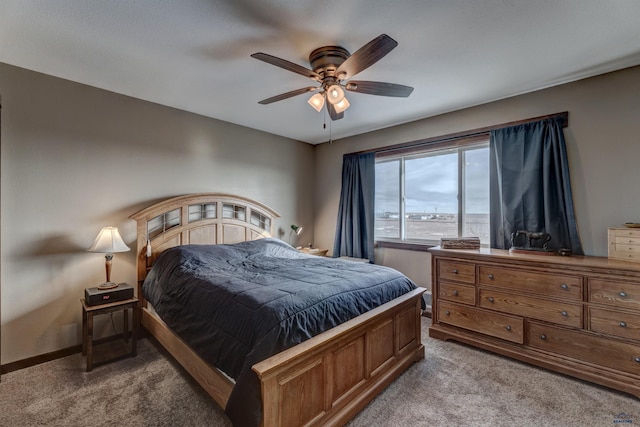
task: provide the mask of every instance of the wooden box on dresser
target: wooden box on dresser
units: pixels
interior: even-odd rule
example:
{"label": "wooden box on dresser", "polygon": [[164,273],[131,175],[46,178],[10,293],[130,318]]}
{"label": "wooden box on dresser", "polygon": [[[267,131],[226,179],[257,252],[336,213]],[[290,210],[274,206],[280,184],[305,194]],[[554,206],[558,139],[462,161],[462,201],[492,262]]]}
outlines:
{"label": "wooden box on dresser", "polygon": [[495,249],[465,250],[448,250],[431,247],[433,280],[433,315],[429,336],[440,339],[451,339],[559,372],[629,393],[640,397],[640,264],[601,257],[517,254]]}

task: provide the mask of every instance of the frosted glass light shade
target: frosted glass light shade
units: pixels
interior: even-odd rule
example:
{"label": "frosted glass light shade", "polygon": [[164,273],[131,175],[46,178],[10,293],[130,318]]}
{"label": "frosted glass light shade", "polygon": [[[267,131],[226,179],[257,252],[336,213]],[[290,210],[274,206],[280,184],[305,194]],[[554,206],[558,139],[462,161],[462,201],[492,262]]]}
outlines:
{"label": "frosted glass light shade", "polygon": [[311,97],[307,102],[317,111],[320,112],[324,105],[324,98],[323,94],[319,93],[317,93]]}
{"label": "frosted glass light shade", "polygon": [[345,95],[343,89],[338,85],[332,85],[327,88],[326,92],[327,100],[330,103],[335,105],[336,104],[343,100]]}
{"label": "frosted glass light shade", "polygon": [[334,105],[334,108],[337,114],[344,112],[348,107],[349,109],[350,104],[345,96],[341,101]]}

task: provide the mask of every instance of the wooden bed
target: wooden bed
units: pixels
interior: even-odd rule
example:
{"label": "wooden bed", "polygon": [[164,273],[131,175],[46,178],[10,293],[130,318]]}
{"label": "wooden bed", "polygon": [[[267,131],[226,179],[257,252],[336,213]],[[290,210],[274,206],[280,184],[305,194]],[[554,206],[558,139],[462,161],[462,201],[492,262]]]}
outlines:
{"label": "wooden bed", "polygon": [[[343,425],[413,363],[424,358],[424,348],[421,342],[421,323],[420,316],[422,287],[254,365],[253,369],[257,374],[261,383],[263,426]],[[138,296],[141,300],[141,323],[197,381],[221,407],[225,407],[234,384],[227,376],[203,360],[158,317],[144,299],[141,287],[147,273],[160,253],[171,247],[188,244],[228,244],[272,236],[274,223],[279,216],[274,210],[258,202],[238,196],[210,193],[202,193],[176,197],[155,204],[131,216],[137,223],[137,258]]]}

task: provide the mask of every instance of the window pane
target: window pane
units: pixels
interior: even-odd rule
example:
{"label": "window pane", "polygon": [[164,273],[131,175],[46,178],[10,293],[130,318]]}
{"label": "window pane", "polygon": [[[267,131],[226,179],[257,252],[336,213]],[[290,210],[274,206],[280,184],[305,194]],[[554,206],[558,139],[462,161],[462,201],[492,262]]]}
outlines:
{"label": "window pane", "polygon": [[405,196],[406,238],[438,241],[443,237],[458,237],[458,156],[457,152],[445,152],[445,153],[418,158],[407,159],[405,163]]}
{"label": "window pane", "polygon": [[463,236],[473,237],[480,237],[481,243],[489,245],[490,241],[489,230],[489,151],[488,147],[474,149],[465,151],[464,173],[465,199],[464,197],[463,228]]}
{"label": "window pane", "polygon": [[376,163],[375,176],[375,230],[374,234],[375,238],[400,238],[400,160],[394,160],[392,161]]}

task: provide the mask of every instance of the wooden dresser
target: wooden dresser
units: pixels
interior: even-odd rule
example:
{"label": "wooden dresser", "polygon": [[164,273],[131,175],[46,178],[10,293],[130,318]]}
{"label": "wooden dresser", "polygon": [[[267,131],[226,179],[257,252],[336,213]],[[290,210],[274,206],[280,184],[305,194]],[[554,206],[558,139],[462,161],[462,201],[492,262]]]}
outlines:
{"label": "wooden dresser", "polygon": [[431,249],[433,280],[433,322],[428,335],[440,339],[451,339],[559,372],[633,394],[640,397],[640,264],[598,257],[517,254],[495,249],[465,250],[447,250],[437,247]]}

